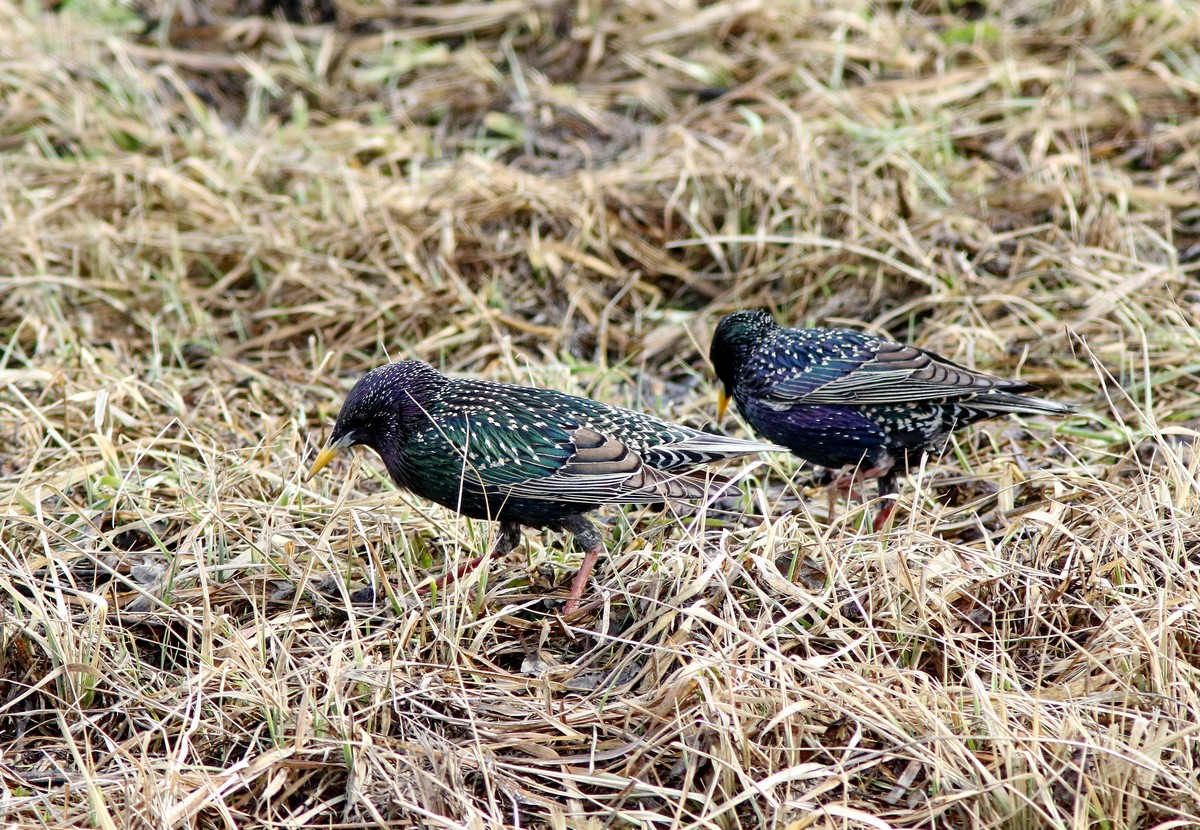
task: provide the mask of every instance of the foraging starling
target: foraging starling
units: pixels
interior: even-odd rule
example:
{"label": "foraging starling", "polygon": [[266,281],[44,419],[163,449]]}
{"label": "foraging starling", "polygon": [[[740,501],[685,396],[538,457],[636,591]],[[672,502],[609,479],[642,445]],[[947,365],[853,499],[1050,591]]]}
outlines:
{"label": "foraging starling", "polygon": [[[929,352],[883,338],[850,330],[781,328],[765,311],[739,311],[722,318],[715,331],[709,356],[722,386],[717,417],[722,418],[730,397],[758,436],[786,445],[796,455],[812,463],[834,469],[852,465],[856,470],[835,480],[831,494],[852,489],[859,482],[877,477],[881,497],[898,493],[897,478],[919,464],[924,455],[942,453],[952,432],[969,424],[1008,413],[1061,415],[1073,411],[1071,406],[1018,394],[1036,389],[1027,383],[979,374]],[[895,504],[894,500],[876,519],[875,530],[879,529]]]}
{"label": "foraging starling", "polygon": [[673,424],[645,414],[554,391],[474,380],[448,378],[424,362],[410,360],[380,367],[365,375],[348,394],[326,446],[312,464],[310,479],[341,450],[360,443],[377,451],[395,484],[471,518],[500,521],[500,534],[494,551],[466,567],[511,550],[519,541],[521,525],[571,531],[586,553],[573,582],[565,613],[574,612],[603,543],[598,530],[583,514],[605,504],[659,503],[669,499],[703,498],[704,480],[683,475],[690,469],[706,463],[784,447],[729,438]]}

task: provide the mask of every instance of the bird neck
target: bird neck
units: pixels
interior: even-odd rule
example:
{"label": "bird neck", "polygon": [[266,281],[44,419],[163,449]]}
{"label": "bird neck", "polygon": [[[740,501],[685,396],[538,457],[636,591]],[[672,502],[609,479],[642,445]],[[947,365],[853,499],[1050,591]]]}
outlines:
{"label": "bird neck", "polygon": [[433,418],[432,412],[440,401],[451,380],[426,364],[410,361],[411,369],[398,396],[398,405],[396,409],[398,416],[398,428],[401,433],[412,434],[424,430]]}
{"label": "bird neck", "polygon": [[405,463],[404,453],[399,440],[392,440],[383,445],[374,447],[384,464],[392,480],[399,486],[405,489],[412,490],[413,486],[411,471],[409,465]]}

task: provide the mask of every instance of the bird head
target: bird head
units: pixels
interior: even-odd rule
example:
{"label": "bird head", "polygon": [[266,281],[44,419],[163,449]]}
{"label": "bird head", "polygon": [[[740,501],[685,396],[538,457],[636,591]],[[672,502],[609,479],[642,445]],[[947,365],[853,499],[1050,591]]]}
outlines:
{"label": "bird head", "polygon": [[710,358],[721,387],[718,391],[718,406],[717,415],[718,423],[722,418],[734,393],[738,372],[762,339],[777,326],[770,314],[761,310],[744,310],[727,315],[720,322],[715,330],[710,350]]}
{"label": "bird head", "polygon": [[372,448],[386,460],[393,454],[417,419],[425,418],[431,388],[447,379],[430,366],[419,361],[404,361],[383,366],[373,370],[359,380],[346,398],[327,442],[314,461],[305,480],[311,479],[343,450],[356,445],[364,445]]}

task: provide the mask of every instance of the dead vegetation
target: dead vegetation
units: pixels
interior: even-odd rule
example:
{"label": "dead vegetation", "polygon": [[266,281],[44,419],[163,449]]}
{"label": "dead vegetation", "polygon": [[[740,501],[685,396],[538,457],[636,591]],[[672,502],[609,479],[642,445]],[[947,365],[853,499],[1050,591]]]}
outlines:
{"label": "dead vegetation", "polygon": [[[562,2],[415,5],[345,0],[14,4],[0,3],[0,811],[11,826],[164,827],[196,826],[1169,828],[1200,823],[1200,522],[1197,518],[1200,194],[1200,19],[1181,4],[1049,2],[784,3]],[[830,518],[811,472],[788,458],[754,466],[739,496],[696,507],[605,513],[612,555],[594,579],[595,616],[568,630],[546,607],[578,556],[557,535],[531,533],[510,559],[430,597],[416,586],[488,545],[491,529],[397,494],[373,459],[360,456],[308,486],[299,477],[356,374],[391,357],[419,356],[452,371],[577,391],[703,426],[714,411],[705,348],[716,318],[744,306],[766,306],[796,324],[865,324],[993,373],[1019,375],[1082,410],[1062,423],[996,422],[968,432],[917,480],[891,532],[870,534],[857,507]]]}

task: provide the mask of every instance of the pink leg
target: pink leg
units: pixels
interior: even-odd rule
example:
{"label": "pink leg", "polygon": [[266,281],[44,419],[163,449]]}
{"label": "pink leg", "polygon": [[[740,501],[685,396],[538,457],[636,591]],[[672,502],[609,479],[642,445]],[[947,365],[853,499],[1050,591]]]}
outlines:
{"label": "pink leg", "polygon": [[579,569],[572,580],[569,596],[563,610],[563,616],[569,616],[576,612],[594,566],[600,554],[605,551],[603,540],[595,526],[583,515],[578,514],[568,517],[561,522],[561,528],[573,534],[577,542],[584,550],[584,557]]}
{"label": "pink leg", "polygon": [[892,465],[889,464],[887,469],[883,470],[879,477],[879,496],[885,502],[873,524],[873,531],[878,532],[887,524],[895,509],[898,502],[895,497],[899,490],[897,478],[897,474],[891,470]]}
{"label": "pink leg", "polygon": [[[439,590],[452,581],[456,581],[488,561],[495,555],[495,551],[493,550],[453,569],[448,570],[436,579],[434,583]],[[428,591],[429,587],[425,587],[422,591]]]}
{"label": "pink leg", "polygon": [[897,503],[893,498],[879,511],[873,523],[873,532],[879,533],[894,511]]}
{"label": "pink leg", "polygon": [[[879,479],[881,496],[897,493],[895,477],[891,472],[893,463],[863,469],[859,469],[839,475],[829,486],[828,505],[830,518],[833,517],[834,502],[838,494],[845,493],[848,500],[863,500],[863,495],[859,485],[873,479]],[[883,507],[873,522],[873,530],[878,533],[895,508],[896,502],[893,498]]]}
{"label": "pink leg", "polygon": [[844,493],[848,499],[861,500],[863,495],[859,485],[872,478],[872,470],[857,470],[852,472],[844,473],[837,477],[830,486],[831,491],[837,494]]}
{"label": "pink leg", "polygon": [[862,492],[859,486],[870,477],[870,471],[855,470],[851,472],[840,474],[828,487],[828,514],[832,519],[834,505],[838,495],[845,494],[847,501],[854,500],[862,500]]}
{"label": "pink leg", "polygon": [[[489,561],[494,557],[506,555],[514,549],[520,541],[520,526],[514,523],[501,522],[499,535],[495,547],[489,552],[442,574],[433,584],[440,590],[451,581],[455,581]],[[419,589],[419,593],[428,593],[433,586],[427,585]]]}
{"label": "pink leg", "polygon": [[588,580],[598,558],[605,548],[599,543],[587,550],[579,568],[572,581],[569,596],[563,610],[564,616],[569,616],[577,610],[583,593],[587,585]]}

